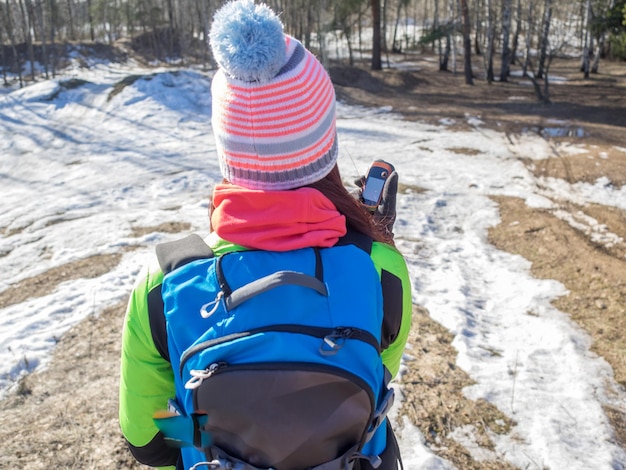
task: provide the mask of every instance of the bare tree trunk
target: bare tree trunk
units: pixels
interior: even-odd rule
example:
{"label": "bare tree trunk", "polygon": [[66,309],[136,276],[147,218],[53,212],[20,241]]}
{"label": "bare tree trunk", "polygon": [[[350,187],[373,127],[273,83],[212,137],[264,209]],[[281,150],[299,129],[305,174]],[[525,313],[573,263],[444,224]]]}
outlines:
{"label": "bare tree trunk", "polygon": [[363,30],[362,26],[363,18],[363,14],[361,9],[359,9],[357,24],[358,30],[358,46],[359,50],[360,60],[363,60],[363,41],[362,34]]}
{"label": "bare tree trunk", "polygon": [[[413,9],[414,17],[412,23],[412,35],[409,35],[409,27],[411,24],[409,13],[410,0],[405,4],[405,33],[404,37],[405,41],[405,50],[407,50],[413,46],[416,42],[417,30],[417,9]],[[410,37],[414,38],[413,39],[413,43],[410,42]]]}
{"label": "bare tree trunk", "polygon": [[393,35],[392,40],[392,52],[397,53],[401,52],[402,46],[397,46],[397,33],[399,25],[401,15],[401,11],[404,1],[405,0],[398,0],[398,3],[396,13],[396,18],[395,22]]}
{"label": "bare tree trunk", "polygon": [[475,28],[474,43],[475,55],[481,55],[482,53],[481,47],[482,41],[482,26],[483,22],[480,13],[482,9],[482,0],[477,0],[474,10],[475,14]]}
{"label": "bare tree trunk", "polygon": [[372,48],[371,70],[382,70],[381,49],[381,7],[380,0],[371,0],[372,16],[373,37]]}
{"label": "bare tree trunk", "polygon": [[174,39],[176,29],[176,25],[174,13],[173,0],[167,0],[167,8],[169,28],[168,41],[168,56],[173,57],[175,52],[174,49],[175,47],[174,43]]}
{"label": "bare tree trunk", "polygon": [[37,5],[38,14],[37,16],[42,46],[42,62],[43,60],[45,78],[49,80],[49,60],[47,48],[47,43],[45,30],[44,26],[43,11],[43,2],[38,2]]}
{"label": "bare tree trunk", "polygon": [[389,0],[382,0],[382,8],[381,33],[380,38],[381,42],[380,44],[383,52],[387,52],[389,50],[387,47],[387,7]]}
{"label": "bare tree trunk", "polygon": [[87,6],[88,21],[89,25],[90,37],[92,42],[95,42],[95,34],[93,18],[92,11],[92,4],[91,0],[86,0]]}
{"label": "bare tree trunk", "polygon": [[[531,68],[530,60],[528,63],[529,67],[527,68],[523,68],[522,76],[529,79],[531,81],[532,85],[538,100],[545,104],[549,104],[549,98],[545,98],[544,93],[539,82],[537,78],[533,73],[529,73],[528,68]],[[545,73],[546,78],[544,82],[544,88],[546,92],[549,92],[547,74],[547,70]]]}
{"label": "bare tree trunk", "polygon": [[18,53],[16,45],[15,36],[12,18],[10,7],[9,0],[6,0],[6,7],[7,11],[6,20],[6,29],[10,42],[16,66],[20,88],[24,87],[23,86],[22,67],[21,59]]}
{"label": "bare tree trunk", "polygon": [[[451,50],[451,32],[452,22],[449,12],[445,27],[445,46],[443,49],[443,54],[441,51],[441,42],[439,47],[440,49],[440,54],[439,71],[448,71],[448,66]],[[447,11],[450,12],[450,5]]]}
{"label": "bare tree trunk", "polygon": [[494,78],[493,62],[495,33],[494,22],[494,17],[492,5],[492,0],[486,0],[487,20],[487,41],[486,54],[484,58],[485,64],[486,78],[488,83],[493,82]]}
{"label": "bare tree trunk", "polygon": [[540,54],[538,68],[536,73],[536,77],[541,79],[544,75],[544,71],[548,52],[549,40],[549,34],[552,12],[551,0],[545,0],[540,45]]}
{"label": "bare tree trunk", "polygon": [[[7,62],[5,53],[4,38],[4,28],[2,23],[0,23],[0,49],[1,61],[2,68],[3,82],[4,86],[9,86],[7,79]],[[2,4],[0,4],[0,18],[3,18],[5,15]]]}
{"label": "bare tree trunk", "polygon": [[[439,31],[440,27],[439,16],[439,0],[434,0],[434,12],[433,27],[433,31]],[[442,56],[443,55],[442,46],[441,35],[438,35],[437,42],[437,50],[439,58],[440,67],[443,59]]]}
{"label": "bare tree trunk", "polygon": [[350,34],[346,34],[346,40],[348,49],[349,57],[349,65],[352,66],[354,65],[354,58],[353,47],[352,43],[351,36]]}
{"label": "bare tree trunk", "polygon": [[[208,45],[209,28],[210,16],[208,10],[209,4],[209,0],[197,0],[196,5],[202,33],[203,43]],[[203,62],[209,62],[209,47],[205,47],[203,51]]]}
{"label": "bare tree trunk", "polygon": [[[69,30],[70,38],[73,42],[76,38],[74,27],[73,8],[72,4],[72,0],[67,0],[68,18],[69,26],[68,24]],[[127,3],[130,5],[130,2]]]}
{"label": "bare tree trunk", "polygon": [[305,33],[305,44],[310,46],[311,42],[311,38],[313,33],[314,15],[314,7],[313,2],[308,2],[307,13],[307,21]]}
{"label": "bare tree trunk", "polygon": [[510,63],[510,52],[509,45],[511,21],[511,0],[503,0],[502,7],[502,45],[501,64],[500,81],[505,82],[508,80]]}
{"label": "bare tree trunk", "polygon": [[[549,97],[547,100],[536,77],[531,74],[526,73],[522,76],[524,76],[530,80],[533,86],[537,99],[541,102],[545,104],[549,104]],[[547,84],[548,80],[544,80],[544,86],[547,92],[548,90],[548,86]]]}
{"label": "bare tree trunk", "polygon": [[[580,5],[579,14],[577,16],[579,27],[576,31],[579,35],[579,39],[581,51],[584,47],[585,41],[585,26],[586,22],[585,15],[585,0],[579,0],[579,7]],[[582,68],[582,61],[581,66]]]}
{"label": "bare tree trunk", "polygon": [[591,68],[591,73],[597,74],[599,69],[599,63],[605,38],[604,32],[597,41],[594,55],[594,59]]}
{"label": "bare tree trunk", "polygon": [[545,65],[545,69],[543,81],[544,85],[543,96],[542,102],[547,105],[551,103],[550,97],[549,82],[549,71],[552,60],[554,56],[551,52],[548,57],[547,61]]}
{"label": "bare tree trunk", "polygon": [[467,0],[460,0],[463,23],[463,34],[464,56],[464,67],[465,83],[469,85],[473,85],[473,78],[471,62],[471,45],[470,32],[471,28],[469,14],[469,10]]}
{"label": "bare tree trunk", "polygon": [[530,0],[528,8],[527,25],[525,36],[525,44],[524,61],[522,65],[522,71],[524,76],[527,76],[527,71],[530,65],[531,43],[531,39],[533,35],[533,26],[534,22],[533,13],[533,8],[534,4],[533,0]]}
{"label": "bare tree trunk", "polygon": [[590,29],[591,25],[591,0],[586,0],[585,14],[584,27],[584,39],[582,57],[581,71],[583,72],[585,79],[589,78],[590,70],[590,53],[592,49]]}
{"label": "bare tree trunk", "polygon": [[513,44],[511,48],[510,59],[510,64],[514,64],[516,60],[517,55],[519,46],[519,37],[521,32],[522,16],[522,4],[521,0],[517,0],[516,17],[516,26],[515,31],[513,37]]}
{"label": "bare tree trunk", "polygon": [[318,42],[320,53],[320,61],[326,68],[328,61],[328,54],[326,50],[326,30],[323,26],[322,15],[326,8],[326,0],[322,0],[317,3],[318,8],[316,13],[317,31]]}
{"label": "bare tree trunk", "polygon": [[57,10],[56,0],[49,0],[50,20],[50,28],[49,35],[51,50],[51,59],[52,77],[54,78],[56,75],[57,58],[56,37]]}
{"label": "bare tree trunk", "polygon": [[[533,75],[524,70],[524,76],[530,79],[532,83],[538,99],[544,104],[550,104],[550,88],[549,71],[552,61],[558,52],[558,51],[562,49],[566,43],[564,38],[560,44],[555,44],[545,48],[545,55],[543,58],[544,63],[542,69],[543,91],[537,74]],[[546,1],[547,11],[544,11],[544,15],[543,20],[551,18],[551,7],[548,1]],[[544,22],[544,34],[541,39],[541,42],[550,43],[546,40],[545,29],[545,20]],[[532,15],[529,14],[529,22]],[[530,69],[530,61],[528,61]]]}
{"label": "bare tree trunk", "polygon": [[19,5],[23,21],[24,29],[26,37],[27,47],[28,54],[31,66],[31,79],[35,82],[35,59],[34,54],[33,41],[31,31],[31,19],[29,13],[30,8],[24,6],[24,0],[19,0]]}
{"label": "bare tree trunk", "polygon": [[126,21],[126,28],[127,34],[131,37],[133,37],[135,33],[135,23],[131,7],[131,2],[126,0],[125,5],[125,14],[124,14]]}
{"label": "bare tree trunk", "polygon": [[461,13],[457,14],[456,8],[459,3],[459,0],[450,0],[449,4],[450,16],[450,37],[452,49],[451,50],[452,64],[453,74],[457,74],[457,20],[460,16]]}
{"label": "bare tree trunk", "polygon": [[451,40],[449,27],[446,35],[445,46],[443,54],[440,59],[439,70],[442,71],[448,71],[448,64],[450,55],[451,47]]}
{"label": "bare tree trunk", "polygon": [[113,17],[113,40],[114,42],[124,35],[122,24],[122,2],[119,0],[114,0],[114,5],[115,5]]}
{"label": "bare tree trunk", "polygon": [[[428,0],[424,0],[423,3],[424,8],[423,12],[422,25],[422,31],[421,36],[424,36],[426,30],[427,32],[428,29],[428,21],[429,17],[428,6],[429,3]],[[434,28],[434,23],[436,20],[436,12],[435,10],[437,6],[437,0],[433,0],[434,6],[434,13],[433,26]]]}
{"label": "bare tree trunk", "polygon": [[144,30],[150,33],[147,35],[150,39],[152,52],[155,57],[162,58],[162,51],[160,45],[158,34],[158,28],[159,22],[158,13],[152,8],[151,4],[146,2],[147,11],[145,14],[148,16],[143,21],[147,20],[150,22],[147,28],[144,22]]}
{"label": "bare tree trunk", "polygon": [[107,34],[109,42],[112,45],[115,41],[118,34],[118,21],[119,9],[117,5],[117,0],[113,0],[106,4],[107,18],[107,22],[109,26],[107,29]]}

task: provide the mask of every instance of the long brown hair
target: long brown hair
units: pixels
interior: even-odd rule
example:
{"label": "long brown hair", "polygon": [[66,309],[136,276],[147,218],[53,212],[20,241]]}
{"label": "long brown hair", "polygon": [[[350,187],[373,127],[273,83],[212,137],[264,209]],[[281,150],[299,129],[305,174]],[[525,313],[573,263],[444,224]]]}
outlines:
{"label": "long brown hair", "polygon": [[372,238],[373,240],[393,245],[393,238],[382,226],[378,224],[374,218],[355,197],[351,195],[344,185],[342,181],[338,166],[336,164],[329,174],[325,177],[307,186],[318,190],[332,202],[340,213],[345,216],[348,228],[362,233]]}

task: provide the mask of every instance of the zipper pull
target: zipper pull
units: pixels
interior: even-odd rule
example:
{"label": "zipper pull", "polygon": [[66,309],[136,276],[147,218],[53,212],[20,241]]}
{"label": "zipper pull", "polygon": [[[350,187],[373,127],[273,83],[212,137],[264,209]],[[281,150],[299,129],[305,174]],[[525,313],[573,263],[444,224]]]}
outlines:
{"label": "zipper pull", "polygon": [[200,310],[200,315],[205,319],[210,317],[218,309],[220,301],[224,296],[224,292],[220,290],[214,300],[203,305]]}
{"label": "zipper pull", "polygon": [[323,341],[319,348],[319,352],[323,355],[327,356],[336,354],[343,346],[345,342],[345,339],[352,337],[354,333],[354,329],[347,327],[337,327],[328,335],[323,338]]}
{"label": "zipper pull", "polygon": [[185,389],[192,390],[197,388],[201,385],[204,380],[209,378],[219,369],[227,365],[225,362],[220,362],[218,363],[212,363],[210,366],[203,370],[191,370],[190,373],[191,377],[185,384]]}

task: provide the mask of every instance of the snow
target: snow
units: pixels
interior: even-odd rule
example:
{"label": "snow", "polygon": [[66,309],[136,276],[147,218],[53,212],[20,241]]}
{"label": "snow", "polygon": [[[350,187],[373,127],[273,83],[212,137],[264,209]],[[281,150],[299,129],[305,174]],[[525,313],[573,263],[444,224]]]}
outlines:
{"label": "snow", "polygon": [[[528,260],[496,249],[487,242],[487,229],[499,223],[498,207],[488,196],[503,195],[523,198],[529,206],[547,208],[607,246],[620,240],[597,221],[583,215],[574,216],[559,212],[554,200],[603,204],[626,209],[626,189],[613,186],[608,176],[590,184],[535,177],[519,159],[544,159],[553,156],[551,146],[538,131],[512,137],[483,127],[480,116],[465,116],[471,130],[451,131],[452,120],[442,120],[438,126],[404,121],[389,107],[370,109],[338,104],[339,165],[346,182],[364,173],[372,159],[386,158],[395,165],[407,190],[399,195],[395,238],[409,265],[414,301],[428,309],[431,316],[453,334],[458,364],[475,382],[463,391],[469,399],[486,399],[517,423],[509,435],[491,435],[496,448],[487,451],[476,444],[471,425],[456,429],[451,435],[479,460],[500,459],[522,468],[579,469],[614,469],[626,466],[626,453],[616,444],[601,405],[608,404],[626,408],[626,394],[614,381],[610,365],[590,351],[590,336],[550,303],[567,292],[559,282],[532,278]],[[208,232],[207,206],[212,185],[221,180],[210,123],[210,74],[187,69],[176,72],[96,63],[91,69],[72,70],[63,78],[37,83],[20,90],[6,88],[0,95],[0,241],[1,291],[48,270],[94,255],[122,253],[122,262],[111,271],[95,279],[67,280],[49,294],[0,309],[0,390],[6,394],[23,374],[46,365],[52,348],[65,331],[84,318],[126,298],[140,269],[157,243],[180,235],[154,232],[134,237],[132,228],[153,227],[164,222],[188,222],[199,234]],[[400,439],[406,469],[434,470],[455,468],[428,449],[419,430],[398,413],[397,405],[391,417],[403,426]],[[113,93],[115,83],[130,75],[141,76],[117,93]],[[72,78],[88,81],[74,89],[62,81]],[[555,128],[569,129],[567,122],[554,122]],[[564,147],[575,153],[581,150],[573,144]]]}

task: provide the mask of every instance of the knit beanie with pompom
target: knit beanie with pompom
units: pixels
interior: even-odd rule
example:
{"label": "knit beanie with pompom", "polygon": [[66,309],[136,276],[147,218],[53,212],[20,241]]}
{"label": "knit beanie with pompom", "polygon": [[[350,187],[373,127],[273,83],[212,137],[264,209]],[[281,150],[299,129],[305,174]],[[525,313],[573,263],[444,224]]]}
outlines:
{"label": "knit beanie with pompom", "polygon": [[335,114],[335,92],[328,74],[314,56],[297,40],[283,33],[283,25],[274,12],[264,4],[255,5],[253,0],[238,0],[226,4],[215,14],[210,33],[210,45],[219,68],[212,82],[212,123],[222,175],[231,183],[249,189],[272,190],[288,190],[318,181],[331,171],[337,160],[337,146]]}

